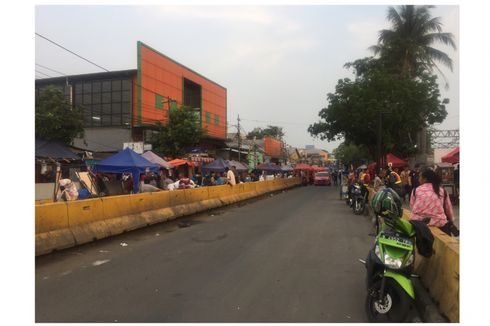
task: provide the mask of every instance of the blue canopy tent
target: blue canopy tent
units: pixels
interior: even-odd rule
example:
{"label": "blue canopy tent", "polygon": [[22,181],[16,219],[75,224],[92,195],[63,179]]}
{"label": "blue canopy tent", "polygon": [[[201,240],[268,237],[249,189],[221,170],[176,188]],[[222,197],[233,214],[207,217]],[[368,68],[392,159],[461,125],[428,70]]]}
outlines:
{"label": "blue canopy tent", "polygon": [[71,152],[67,146],[57,141],[51,141],[35,138],[35,156],[41,158],[64,159],[77,160],[81,159],[75,153]]}
{"label": "blue canopy tent", "polygon": [[226,167],[230,167],[229,166],[226,161],[219,157],[212,162],[202,167],[202,170],[205,172],[224,172]]}
{"label": "blue canopy tent", "polygon": [[153,163],[144,158],[129,148],[126,149],[106,159],[96,163],[93,167],[93,172],[118,173],[131,173],[133,180],[133,191],[138,193],[139,187],[139,178],[140,174],[144,173],[148,167],[153,172],[158,172],[159,168],[159,165]]}
{"label": "blue canopy tent", "polygon": [[281,172],[281,167],[273,163],[263,163],[256,166],[257,171],[258,170],[269,172]]}
{"label": "blue canopy tent", "polygon": [[242,163],[237,161],[231,160],[230,159],[227,163],[231,170],[232,165],[233,167],[234,165],[237,171],[238,172],[246,172],[248,171],[248,167]]}

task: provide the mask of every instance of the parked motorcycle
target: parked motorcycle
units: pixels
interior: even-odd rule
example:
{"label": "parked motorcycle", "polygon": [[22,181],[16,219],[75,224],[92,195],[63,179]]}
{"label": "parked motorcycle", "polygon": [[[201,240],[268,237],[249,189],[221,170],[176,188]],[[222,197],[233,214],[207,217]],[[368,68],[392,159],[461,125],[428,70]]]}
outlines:
{"label": "parked motorcycle", "polygon": [[353,191],[353,199],[352,208],[354,212],[356,215],[360,215],[364,213],[366,209],[367,197],[368,193],[367,190],[363,191],[363,185],[358,183],[357,182],[354,186]]}
{"label": "parked motorcycle", "polygon": [[369,322],[403,322],[414,303],[415,294],[412,282],[410,278],[413,269],[415,256],[415,232],[411,223],[401,218],[403,212],[400,198],[390,187],[379,191],[374,197],[372,201],[373,210],[376,215],[376,226],[377,234],[374,247],[369,253],[365,261],[360,260],[365,264],[367,273],[366,278],[366,283],[368,291],[365,303],[365,308]]}

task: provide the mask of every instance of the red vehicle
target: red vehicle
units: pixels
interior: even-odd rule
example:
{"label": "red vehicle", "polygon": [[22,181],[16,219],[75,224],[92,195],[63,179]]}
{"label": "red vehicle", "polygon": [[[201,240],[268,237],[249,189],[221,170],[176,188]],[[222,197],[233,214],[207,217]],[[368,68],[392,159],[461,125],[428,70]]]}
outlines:
{"label": "red vehicle", "polygon": [[330,173],[328,172],[318,172],[315,174],[314,181],[314,185],[326,185],[331,186],[331,180]]}

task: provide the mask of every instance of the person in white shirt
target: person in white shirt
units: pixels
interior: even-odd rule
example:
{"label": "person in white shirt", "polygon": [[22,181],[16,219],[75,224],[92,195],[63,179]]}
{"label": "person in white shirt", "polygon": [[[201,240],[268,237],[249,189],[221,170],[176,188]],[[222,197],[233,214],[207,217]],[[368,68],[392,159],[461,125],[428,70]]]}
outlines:
{"label": "person in white shirt", "polygon": [[232,186],[236,185],[236,181],[235,177],[234,172],[227,167],[226,166],[225,170],[227,174],[226,175],[227,179],[227,183],[231,185]]}
{"label": "person in white shirt", "polygon": [[175,181],[177,182],[171,183],[167,186],[167,188],[168,190],[172,191],[176,189],[179,189],[180,184],[180,180]]}

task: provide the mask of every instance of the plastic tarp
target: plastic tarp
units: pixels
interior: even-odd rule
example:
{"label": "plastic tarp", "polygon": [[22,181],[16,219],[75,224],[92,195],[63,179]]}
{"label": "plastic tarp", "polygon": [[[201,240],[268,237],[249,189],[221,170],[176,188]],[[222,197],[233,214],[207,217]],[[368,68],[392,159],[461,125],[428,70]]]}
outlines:
{"label": "plastic tarp", "polygon": [[148,151],[141,155],[141,156],[149,161],[162,167],[167,169],[171,169],[173,166],[166,161],[162,158],[156,154],[151,151]]}
{"label": "plastic tarp", "polygon": [[390,153],[386,155],[386,161],[389,165],[390,162],[392,165],[392,167],[400,168],[408,165],[409,164],[405,161],[399,158],[393,154],[391,153]]}
{"label": "plastic tarp", "polygon": [[206,172],[224,172],[226,167],[229,167],[226,161],[223,159],[219,157],[212,162],[202,167],[202,170]]}
{"label": "plastic tarp", "polygon": [[291,167],[293,166],[288,165],[284,165],[282,166],[281,167],[281,171],[285,172],[289,172],[295,170]]}
{"label": "plastic tarp", "polygon": [[273,163],[263,163],[256,166],[257,171],[258,170],[270,172],[281,172],[281,167]]}
{"label": "plastic tarp", "polygon": [[97,163],[93,167],[93,172],[118,173],[131,173],[133,180],[133,191],[138,193],[139,185],[140,174],[144,173],[148,167],[153,172],[158,172],[159,168],[159,165],[153,163],[144,158],[129,148],[127,148],[108,158]]}
{"label": "plastic tarp", "polygon": [[79,160],[80,158],[76,154],[69,150],[67,146],[59,142],[55,141],[51,141],[40,139],[35,139],[35,157],[44,158],[60,159],[64,159]]}
{"label": "plastic tarp", "polygon": [[238,161],[233,160],[229,160],[228,162],[227,160],[228,167],[231,169],[232,166],[235,166],[237,171],[240,172],[246,172],[248,171],[248,167],[244,164]]}
{"label": "plastic tarp", "polygon": [[441,161],[444,162],[453,164],[458,163],[459,163],[459,155],[460,151],[459,147],[456,147],[456,148],[441,158]]}

